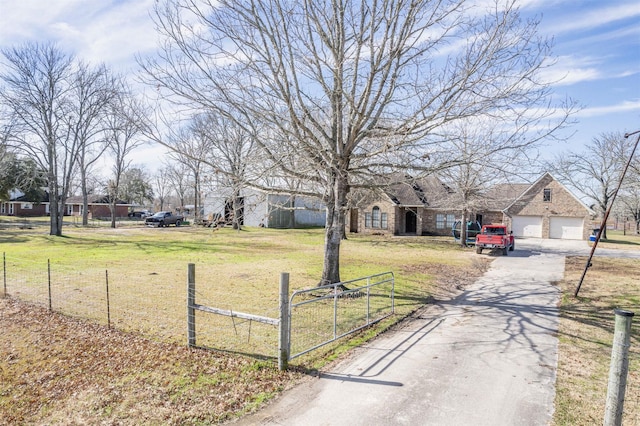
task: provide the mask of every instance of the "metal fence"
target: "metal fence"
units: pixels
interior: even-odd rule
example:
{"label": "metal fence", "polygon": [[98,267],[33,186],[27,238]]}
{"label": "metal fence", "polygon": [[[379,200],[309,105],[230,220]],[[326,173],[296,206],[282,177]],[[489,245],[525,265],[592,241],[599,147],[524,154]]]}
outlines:
{"label": "metal fence", "polygon": [[[271,344],[267,344],[268,352],[272,357],[277,351],[278,365],[285,370],[289,361],[388,317],[394,313],[394,290],[395,282],[393,273],[389,272],[349,281],[295,291],[289,298],[289,273],[282,273],[280,281],[280,299],[278,312],[269,317],[208,306],[199,301],[195,273],[195,265],[189,264],[187,294],[188,342],[190,346],[208,346],[212,340],[209,336],[200,334],[202,321],[218,321],[218,325],[226,323],[226,330],[232,329],[236,339],[227,339],[224,347],[214,346],[218,349],[232,350],[237,352],[251,348],[254,355],[260,345],[255,336],[251,334],[252,327],[271,327]],[[223,334],[224,326],[215,329],[216,333]],[[218,337],[213,344],[220,345],[222,340]],[[197,313],[208,314],[205,316],[197,317]],[[244,330],[239,329],[239,325],[245,325]],[[265,336],[261,332],[257,336]]]}
{"label": "metal fence", "polygon": [[[280,359],[284,356],[286,362],[391,315],[394,311],[394,278],[391,272],[354,280],[295,292],[288,298],[288,278],[286,290],[282,288],[282,280],[279,294],[274,291],[274,299],[259,301],[263,311],[258,314],[244,314],[239,311],[255,309],[256,301],[220,296],[210,283],[212,277],[207,274],[196,289],[194,271],[192,292],[185,295],[183,285],[175,285],[177,280],[155,275],[139,277],[133,269],[126,275],[98,267],[80,270],[60,259],[37,262],[22,257],[14,258],[3,252],[0,296],[10,295],[27,302],[43,305],[52,311],[89,320],[125,331],[134,332],[156,340],[169,342],[194,344],[197,334],[198,345],[234,352]],[[211,308],[222,299],[237,307]],[[185,323],[185,304],[187,308],[187,320]]]}
{"label": "metal fence", "polygon": [[127,275],[114,273],[105,268],[79,269],[61,259],[36,262],[23,257],[14,258],[3,252],[2,261],[2,284],[1,295],[8,295],[24,301],[45,306],[50,310],[74,317],[79,317],[122,330],[139,333],[153,339],[169,342],[184,342],[184,309],[185,297],[182,287],[166,281],[160,276],[136,276],[134,267]]}
{"label": "metal fence", "polygon": [[371,325],[393,314],[394,310],[394,290],[395,280],[392,271],[367,277],[303,290],[295,291],[291,296],[289,304],[289,326],[290,330],[289,337],[290,346],[289,355],[290,360],[300,356],[349,334]]}

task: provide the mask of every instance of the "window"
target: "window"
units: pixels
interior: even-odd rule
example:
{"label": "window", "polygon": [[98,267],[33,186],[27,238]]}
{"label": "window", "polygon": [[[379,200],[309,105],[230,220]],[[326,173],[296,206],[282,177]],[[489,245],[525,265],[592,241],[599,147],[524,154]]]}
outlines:
{"label": "window", "polygon": [[377,206],[373,208],[372,213],[372,227],[375,228],[380,228],[380,210]]}
{"label": "window", "polygon": [[453,225],[455,221],[455,215],[453,214],[437,214],[436,217],[436,229],[442,229],[451,228]]}
{"label": "window", "polygon": [[455,215],[453,214],[447,214],[446,219],[446,227],[448,228],[452,227],[455,221]]}
{"label": "window", "polygon": [[374,206],[371,212],[365,212],[365,228],[387,229],[388,223],[388,217],[387,213],[381,212],[380,207]]}
{"label": "window", "polygon": [[546,202],[550,202],[551,200],[551,189],[547,189],[549,188],[543,190],[543,201]]}

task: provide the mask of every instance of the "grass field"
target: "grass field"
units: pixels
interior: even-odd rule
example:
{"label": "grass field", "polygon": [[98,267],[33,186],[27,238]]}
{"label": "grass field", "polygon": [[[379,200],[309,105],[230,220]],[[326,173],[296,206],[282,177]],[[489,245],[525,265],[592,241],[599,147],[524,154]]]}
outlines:
{"label": "grass field", "polygon": [[[240,232],[191,227],[156,229],[125,221],[118,229],[66,227],[62,238],[48,236],[46,227],[1,230],[0,252],[4,252],[12,268],[22,265],[21,273],[9,277],[8,297],[0,301],[0,424],[210,424],[227,420],[253,409],[359,342],[372,337],[433,298],[451,298],[486,269],[490,256],[478,256],[453,244],[449,238],[413,238],[352,235],[344,244],[341,259],[343,280],[392,270],[396,276],[396,317],[349,339],[345,339],[297,360],[291,372],[277,372],[274,360],[186,348],[186,264],[196,263],[197,298],[200,303],[272,317],[277,310],[279,272],[290,272],[292,290],[316,286],[322,267],[322,230],[279,230],[248,228]],[[560,283],[563,292],[559,336],[560,342],[555,425],[589,425],[602,423],[613,326],[613,309],[617,307],[640,311],[639,262],[598,258],[588,275],[578,300],[571,297],[586,258],[567,260],[566,279]],[[630,369],[624,424],[640,424],[640,341],[636,316],[633,328]],[[611,234],[606,244],[613,248],[640,249],[640,237]],[[114,329],[107,329],[103,306],[105,271],[108,275]],[[71,313],[72,317],[47,312],[47,260],[52,264],[53,311]],[[207,329],[205,319],[197,320],[207,339],[222,339],[220,329]],[[251,330],[251,345],[258,346],[261,332],[255,324]],[[37,302],[37,306],[20,303],[16,298]],[[237,332],[240,324],[225,327]]]}
{"label": "grass field", "polygon": [[[560,284],[563,296],[562,300],[559,336],[559,359],[556,396],[555,424],[565,426],[603,424],[615,317],[614,309],[618,308],[633,311],[636,315],[632,321],[629,355],[629,364],[623,421],[623,425],[640,425],[640,328],[638,324],[640,312],[640,262],[636,259],[615,259],[598,257],[597,251],[576,299],[573,295],[588,259],[582,257],[568,258],[566,264],[565,278]],[[597,247],[640,250],[640,237],[610,231],[607,240]]]}
{"label": "grass field", "polygon": [[[301,377],[301,373],[324,364],[359,342],[372,337],[435,297],[451,297],[485,270],[488,258],[477,259],[470,250],[463,250],[446,238],[352,237],[343,243],[341,258],[343,281],[392,270],[396,278],[396,316],[373,328],[295,360],[293,372],[277,372],[274,360],[217,352],[186,349],[186,293],[187,263],[196,264],[197,303],[273,317],[277,313],[279,272],[289,272],[292,290],[316,286],[322,269],[323,230],[276,230],[250,227],[240,232],[227,228],[215,231],[205,228],[189,227],[157,229],[129,223],[116,229],[65,227],[63,238],[48,236],[46,227],[3,230],[0,236],[0,251],[6,253],[9,297],[0,301],[0,367],[0,424],[41,423],[58,424],[204,424],[220,422],[252,409]],[[200,332],[214,346],[241,333],[242,324],[226,324],[227,333],[199,317]],[[105,271],[108,271],[112,329],[107,329],[104,305]],[[48,313],[47,262],[51,265],[53,310],[73,316],[65,317]],[[262,343],[260,327],[254,323],[250,330],[250,346],[256,348]],[[35,307],[19,303],[15,298],[37,303]],[[273,350],[277,342],[264,333]]]}

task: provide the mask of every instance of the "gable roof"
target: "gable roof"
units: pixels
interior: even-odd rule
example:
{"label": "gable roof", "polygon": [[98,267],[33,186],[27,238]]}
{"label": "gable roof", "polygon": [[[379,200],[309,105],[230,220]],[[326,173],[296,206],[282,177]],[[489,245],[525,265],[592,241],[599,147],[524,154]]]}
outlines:
{"label": "gable roof", "polygon": [[527,190],[532,186],[527,183],[504,183],[494,185],[487,190],[483,195],[483,199],[481,201],[483,208],[494,211],[501,211],[505,210],[510,206]]}
{"label": "gable roof", "polygon": [[413,180],[409,178],[405,181],[393,184],[384,190],[385,193],[393,203],[399,206],[410,207],[436,207],[443,202],[443,200],[449,196],[451,192],[450,188],[443,183],[440,179],[434,176]]}
{"label": "gable roof", "polygon": [[511,203],[502,210],[505,212],[511,208],[517,203],[529,196],[533,194],[530,193],[536,188],[538,184],[547,179],[549,182],[554,181],[565,191],[578,203],[590,214],[596,214],[593,210],[578,198],[563,184],[559,181],[552,175],[548,172],[546,172],[533,183],[518,197]]}

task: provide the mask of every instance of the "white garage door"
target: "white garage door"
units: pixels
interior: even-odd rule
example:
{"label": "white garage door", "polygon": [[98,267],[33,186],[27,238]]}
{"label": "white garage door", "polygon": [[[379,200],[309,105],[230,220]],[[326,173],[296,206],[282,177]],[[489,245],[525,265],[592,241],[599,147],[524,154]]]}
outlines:
{"label": "white garage door", "polygon": [[583,239],[583,218],[567,217],[550,217],[550,238],[579,240]]}
{"label": "white garage door", "polygon": [[512,229],[514,236],[519,237],[532,237],[541,238],[542,232],[542,216],[514,216],[512,220]]}

